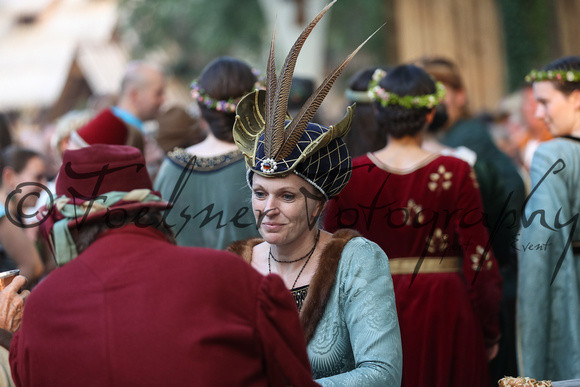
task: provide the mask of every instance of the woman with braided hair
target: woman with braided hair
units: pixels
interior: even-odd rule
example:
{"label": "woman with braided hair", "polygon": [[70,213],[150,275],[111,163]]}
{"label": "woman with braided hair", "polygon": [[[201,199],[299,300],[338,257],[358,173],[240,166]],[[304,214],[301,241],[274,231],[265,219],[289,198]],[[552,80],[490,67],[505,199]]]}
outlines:
{"label": "woman with braided hair", "polygon": [[163,197],[173,202],[173,207],[167,214],[167,220],[172,225],[178,245],[223,249],[236,240],[258,235],[253,222],[248,197],[250,193],[244,178],[245,166],[242,154],[233,142],[232,129],[235,119],[235,109],[241,97],[255,89],[257,82],[256,76],[249,65],[242,61],[231,57],[219,57],[210,62],[203,70],[198,80],[191,84],[192,96],[198,104],[203,118],[209,129],[206,138],[201,142],[185,149],[177,148],[167,154],[155,181],[155,188],[160,191]]}
{"label": "woman with braided hair", "polygon": [[532,83],[534,95],[537,102],[536,117],[544,121],[555,139],[542,143],[534,153],[530,173],[532,186],[522,218],[522,229],[519,241],[517,311],[516,327],[518,335],[517,349],[520,374],[540,379],[566,380],[580,378],[580,230],[579,224],[580,196],[577,191],[580,184],[580,56],[559,58],[538,71],[532,71],[526,79]]}
{"label": "woman with braided hair", "polygon": [[373,90],[379,127],[388,134],[388,144],[383,149],[354,159],[352,178],[344,190],[329,203],[325,219],[325,229],[329,231],[347,227],[355,229],[365,237],[377,243],[388,255],[394,285],[403,349],[403,386],[489,386],[487,359],[494,356],[499,338],[499,303],[501,296],[501,282],[496,261],[489,246],[487,232],[482,218],[481,199],[474,173],[467,163],[457,158],[428,152],[421,147],[423,131],[433,119],[436,105],[444,98],[444,86],[435,83],[425,71],[413,65],[401,65],[390,70],[387,75],[379,71],[375,73]]}

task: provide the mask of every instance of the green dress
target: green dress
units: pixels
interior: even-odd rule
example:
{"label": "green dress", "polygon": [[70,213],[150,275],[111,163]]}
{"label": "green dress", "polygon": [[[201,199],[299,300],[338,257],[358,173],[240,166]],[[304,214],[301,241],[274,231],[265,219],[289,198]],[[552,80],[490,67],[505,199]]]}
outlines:
{"label": "green dress", "polygon": [[245,239],[259,235],[255,223],[251,207],[251,191],[246,182],[246,169],[242,154],[238,150],[213,157],[194,157],[183,149],[177,147],[174,151],[169,152],[160,169],[154,185],[155,189],[160,192],[163,198],[173,203],[173,208],[166,213],[166,220],[176,235],[178,245],[223,249],[236,240]]}

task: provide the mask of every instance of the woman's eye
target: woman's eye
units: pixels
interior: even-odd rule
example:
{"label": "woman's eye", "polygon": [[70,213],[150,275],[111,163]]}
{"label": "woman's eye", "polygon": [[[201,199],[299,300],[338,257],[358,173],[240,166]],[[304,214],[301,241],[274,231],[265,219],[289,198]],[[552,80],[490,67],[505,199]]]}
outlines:
{"label": "woman's eye", "polygon": [[255,197],[261,199],[259,198],[263,198],[265,197],[265,193],[261,191],[254,191],[254,195]]}
{"label": "woman's eye", "polygon": [[295,199],[295,195],[293,194],[284,194],[283,197],[283,199],[287,201],[291,201]]}

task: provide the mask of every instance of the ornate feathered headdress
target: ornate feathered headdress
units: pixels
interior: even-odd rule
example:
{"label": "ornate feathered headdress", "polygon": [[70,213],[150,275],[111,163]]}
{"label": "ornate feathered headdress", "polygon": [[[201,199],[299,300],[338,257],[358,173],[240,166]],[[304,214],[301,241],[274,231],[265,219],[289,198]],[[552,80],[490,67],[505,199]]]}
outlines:
{"label": "ornate feathered headdress", "polygon": [[266,74],[266,90],[257,90],[245,96],[238,104],[233,132],[235,142],[244,155],[249,169],[248,178],[250,182],[253,172],[268,177],[281,177],[293,172],[307,180],[322,192],[327,199],[338,194],[350,178],[351,160],[342,137],[348,133],[352,118],[354,105],[348,107],[345,117],[337,124],[327,128],[310,122],[334,82],[353,57],[374,34],[368,38],[325,78],[321,85],[317,88],[294,118],[290,117],[287,111],[291,82],[298,55],[308,36],[318,22],[336,1],[336,0],[326,6],[310,23],[303,31],[292,47],[277,78],[275,71],[274,47],[275,33],[272,39]]}

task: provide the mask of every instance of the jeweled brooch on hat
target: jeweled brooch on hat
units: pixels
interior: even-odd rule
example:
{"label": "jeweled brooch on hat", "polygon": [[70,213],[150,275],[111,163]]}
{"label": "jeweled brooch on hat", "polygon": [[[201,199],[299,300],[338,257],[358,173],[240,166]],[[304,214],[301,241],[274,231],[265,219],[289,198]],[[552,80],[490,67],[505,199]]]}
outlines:
{"label": "jeweled brooch on hat", "polygon": [[275,172],[277,168],[277,164],[276,161],[270,158],[268,158],[263,160],[260,168],[262,172],[267,173],[265,174],[270,174]]}

